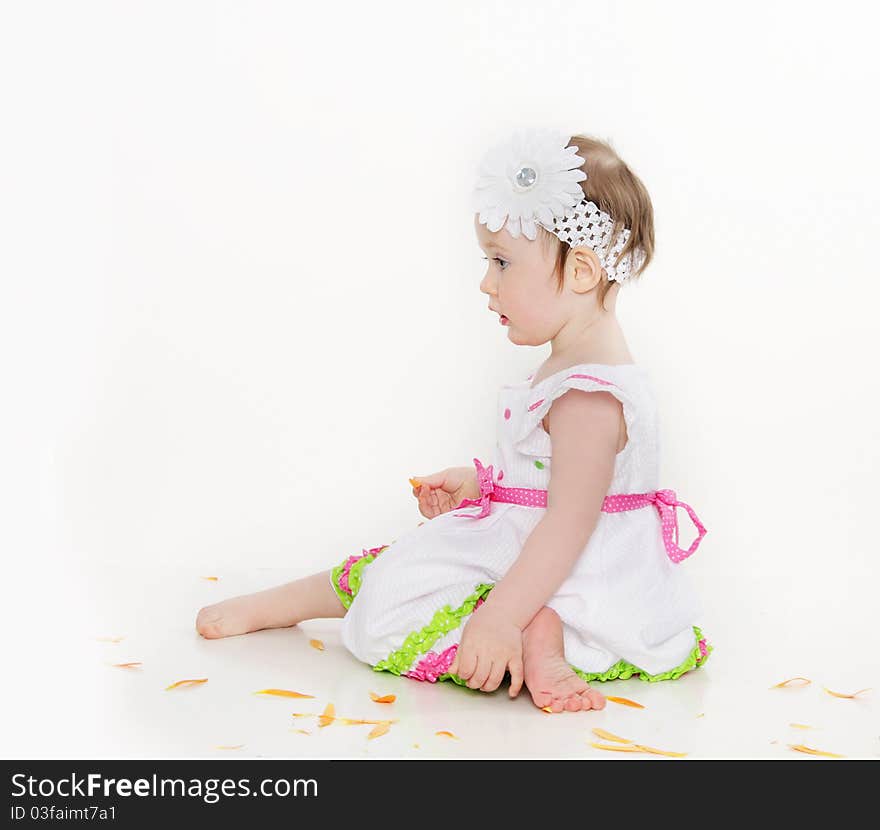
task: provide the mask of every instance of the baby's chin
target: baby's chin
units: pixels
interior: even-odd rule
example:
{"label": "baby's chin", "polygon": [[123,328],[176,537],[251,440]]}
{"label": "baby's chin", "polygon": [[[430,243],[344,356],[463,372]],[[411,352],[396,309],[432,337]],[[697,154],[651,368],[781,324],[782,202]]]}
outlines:
{"label": "baby's chin", "polygon": [[540,346],[548,341],[525,332],[521,332],[514,324],[508,324],[506,333],[509,341],[517,345],[530,346]]}

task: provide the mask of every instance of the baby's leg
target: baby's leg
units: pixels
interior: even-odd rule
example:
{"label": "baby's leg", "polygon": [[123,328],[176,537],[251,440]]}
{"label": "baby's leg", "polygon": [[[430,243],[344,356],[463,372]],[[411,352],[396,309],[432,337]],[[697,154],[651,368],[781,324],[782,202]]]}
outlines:
{"label": "baby's leg", "polygon": [[305,620],[316,618],[343,618],[346,610],[331,586],[330,577],[331,572],[328,570],[255,593],[235,597],[203,608],[199,611],[195,626],[202,636],[209,639],[226,637],[263,629],[289,627]]}
{"label": "baby's leg", "polygon": [[523,661],[524,681],[536,706],[543,708],[550,705],[552,712],[577,711],[584,709],[602,709],[605,705],[605,697],[598,691],[592,688],[574,672],[565,659],[564,653],[562,623],[557,613],[545,605],[523,631]]}

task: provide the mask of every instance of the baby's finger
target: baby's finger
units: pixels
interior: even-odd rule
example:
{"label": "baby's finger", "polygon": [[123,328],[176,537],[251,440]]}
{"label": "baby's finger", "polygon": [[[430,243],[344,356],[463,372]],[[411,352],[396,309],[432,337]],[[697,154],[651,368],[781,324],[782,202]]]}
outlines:
{"label": "baby's finger", "polygon": [[476,662],[476,667],[469,680],[467,685],[471,688],[476,690],[481,688],[485,683],[488,677],[492,667],[492,660],[484,654],[481,658],[478,654]]}
{"label": "baby's finger", "polygon": [[458,657],[458,653],[456,653],[452,663],[447,670],[449,674],[455,675],[458,671],[458,663],[459,659]]}
{"label": "baby's finger", "polygon": [[423,514],[429,518],[433,518],[434,514],[433,508],[431,504],[431,488],[424,485],[419,495],[420,507],[422,510]]}
{"label": "baby's finger", "polygon": [[458,673],[461,678],[465,680],[471,678],[477,667],[477,656],[469,649],[463,649],[460,645],[456,655],[458,662]]}
{"label": "baby's finger", "polygon": [[484,692],[493,692],[499,687],[503,679],[506,667],[503,661],[494,662],[488,678],[481,688]]}
{"label": "baby's finger", "polygon": [[523,662],[521,657],[511,658],[509,665],[511,677],[509,693],[511,698],[517,697],[521,690],[523,683]]}

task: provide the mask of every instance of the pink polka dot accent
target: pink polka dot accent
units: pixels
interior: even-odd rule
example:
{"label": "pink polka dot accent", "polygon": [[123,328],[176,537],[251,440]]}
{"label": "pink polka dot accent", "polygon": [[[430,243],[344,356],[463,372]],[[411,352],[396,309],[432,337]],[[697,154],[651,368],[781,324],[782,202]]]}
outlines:
{"label": "pink polka dot accent", "polygon": [[529,406],[527,411],[531,411],[533,410],[539,406],[544,402],[544,398],[542,398]]}
{"label": "pink polka dot accent", "polygon": [[[674,491],[670,488],[642,493],[609,495],[603,500],[602,511],[611,513],[631,510],[651,505],[655,506],[660,516],[662,537],[669,557],[675,563],[681,562],[695,551],[707,531],[690,506],[678,500]],[[511,503],[533,507],[547,507],[547,489],[507,487],[495,483],[492,478],[492,464],[486,469],[475,457],[481,499],[465,499],[457,506],[478,505],[481,509],[479,513],[460,513],[456,516],[478,519],[490,515],[490,501]],[[688,550],[682,550],[678,545],[678,523],[675,509],[678,505],[685,508],[698,530],[698,535]]]}
{"label": "pink polka dot accent", "polygon": [[505,408],[504,413],[504,417],[505,419],[509,419],[511,415],[511,412],[509,408]]}
{"label": "pink polka dot accent", "polygon": [[504,474],[503,470],[499,470],[498,477],[498,479],[499,481],[503,479]]}
{"label": "pink polka dot accent", "polygon": [[[669,488],[641,494],[618,494],[606,497],[602,508],[603,512],[620,512],[654,504],[661,518],[661,527],[663,539],[670,559],[677,564],[695,551],[706,531],[704,527],[690,506],[677,500],[675,492]],[[678,528],[675,507],[680,505],[686,509],[698,530],[698,536],[686,552],[678,546]]]}

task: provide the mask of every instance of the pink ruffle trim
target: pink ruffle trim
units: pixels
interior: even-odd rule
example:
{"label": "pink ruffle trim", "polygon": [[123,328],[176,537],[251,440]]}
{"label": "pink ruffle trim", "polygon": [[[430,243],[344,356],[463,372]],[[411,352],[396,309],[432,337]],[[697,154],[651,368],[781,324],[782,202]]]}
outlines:
{"label": "pink ruffle trim", "polygon": [[404,676],[423,681],[436,682],[439,675],[444,674],[452,663],[458,648],[458,644],[453,644],[440,653],[430,651],[424,655],[415,668],[405,673]]}
{"label": "pink ruffle trim", "polygon": [[[404,676],[423,681],[436,682],[439,675],[447,672],[453,661],[458,648],[458,644],[453,644],[443,651],[439,653],[431,651],[424,655],[415,668],[405,673]],[[481,596],[474,605],[474,612],[486,601]]]}
{"label": "pink ruffle trim", "polygon": [[346,560],[339,578],[339,585],[342,590],[349,595],[353,594],[349,585],[349,574],[353,565],[362,558],[371,554],[376,554],[388,546],[379,546],[369,550],[364,549],[361,555],[352,555]]}

